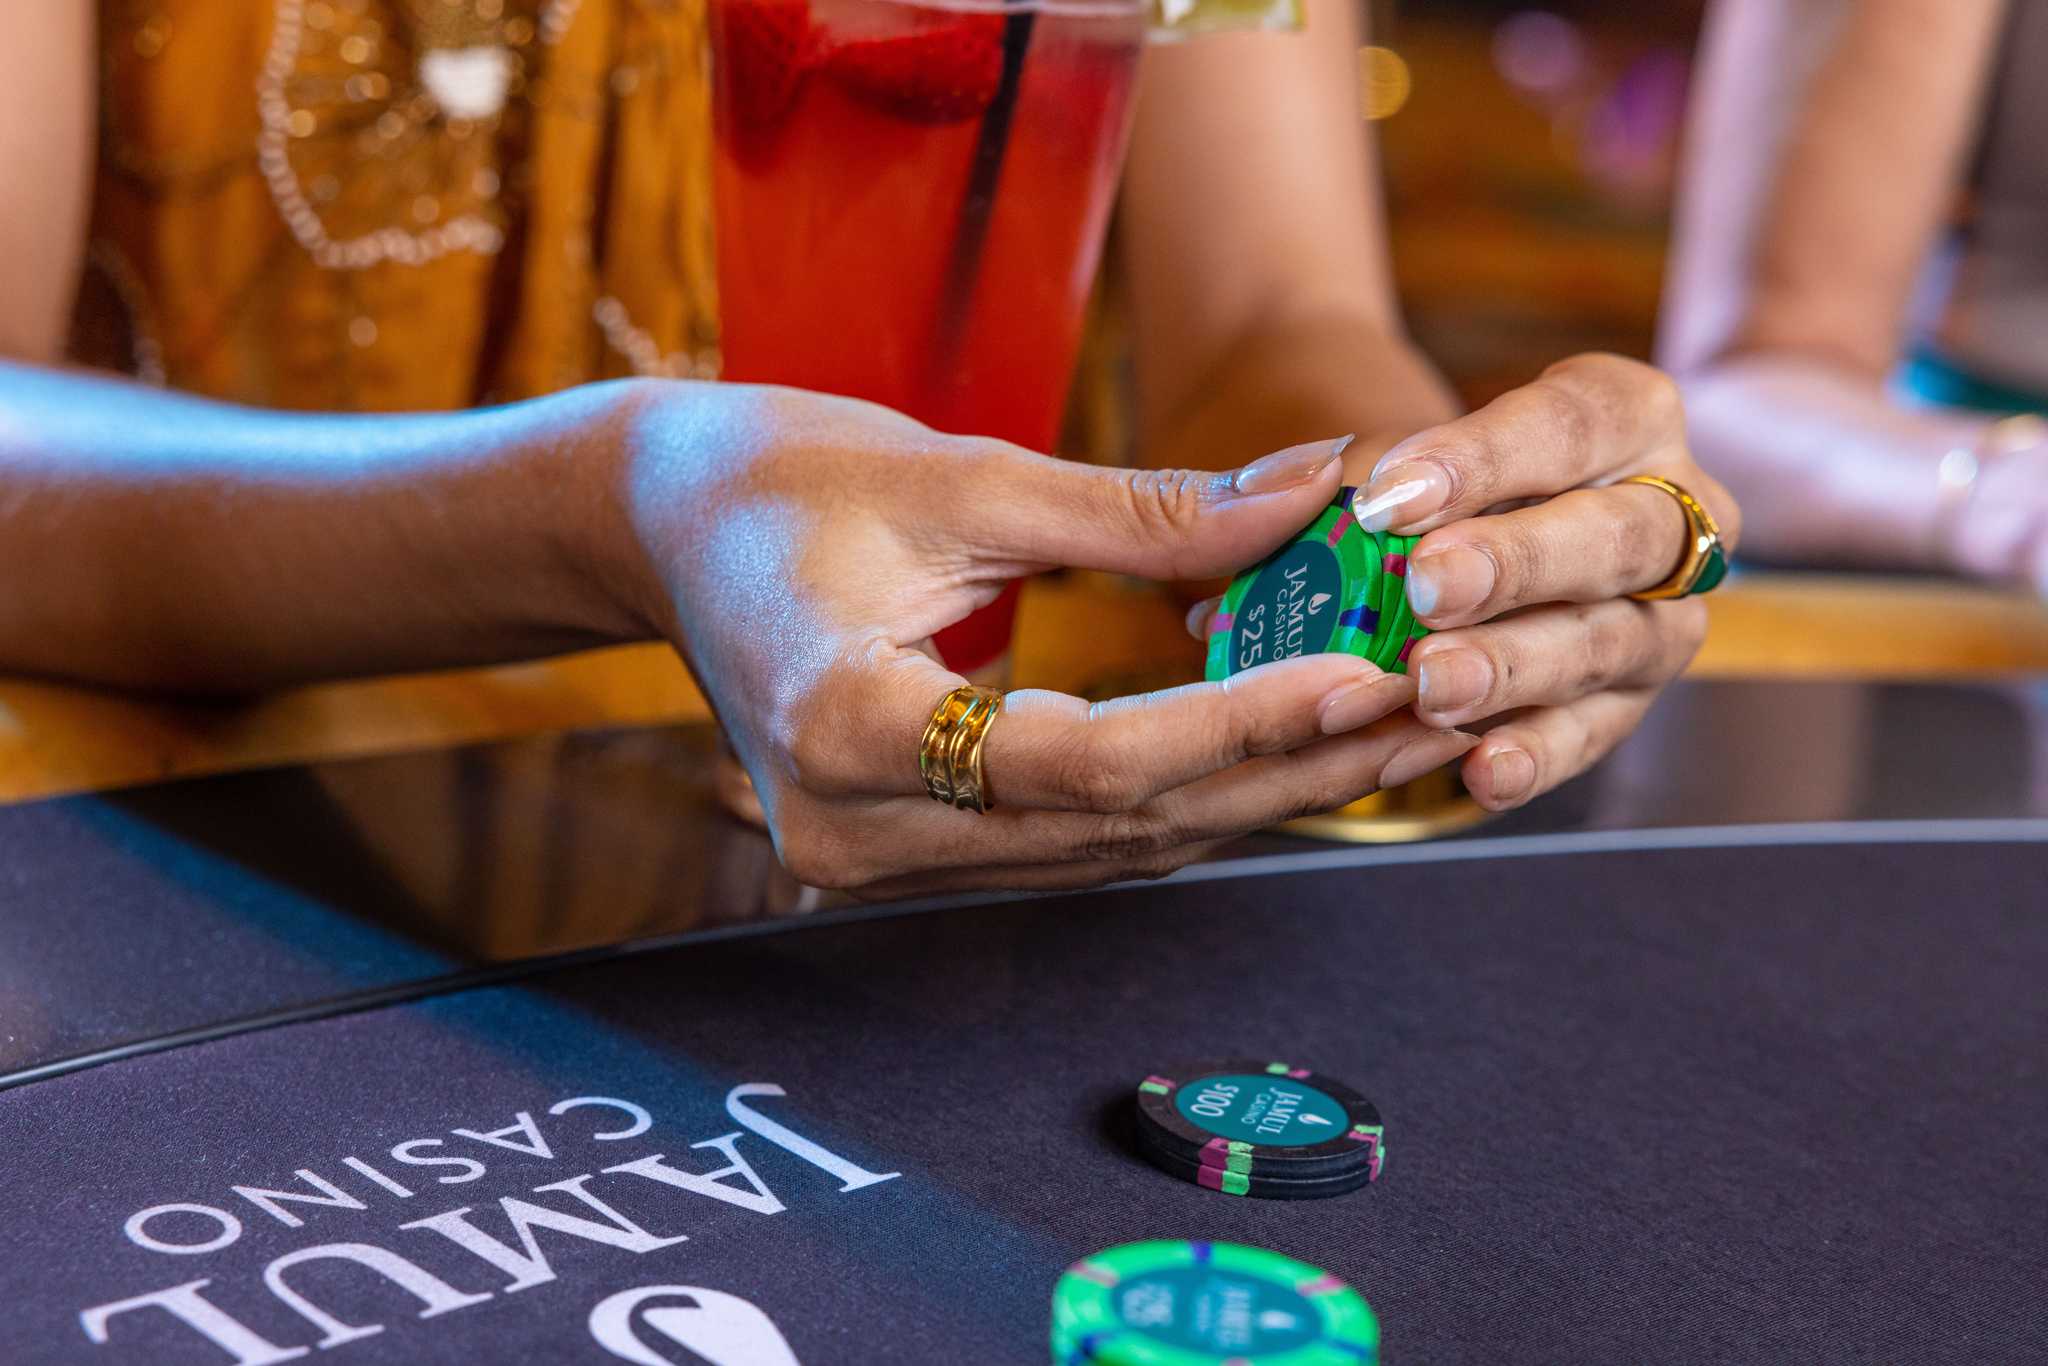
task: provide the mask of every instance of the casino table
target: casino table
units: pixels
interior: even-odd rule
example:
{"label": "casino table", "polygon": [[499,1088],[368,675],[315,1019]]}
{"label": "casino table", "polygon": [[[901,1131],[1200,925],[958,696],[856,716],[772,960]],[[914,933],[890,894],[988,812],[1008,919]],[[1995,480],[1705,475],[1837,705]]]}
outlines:
{"label": "casino table", "polygon": [[[1109,1245],[1156,1237],[1258,1245],[1328,1269],[1372,1303],[1389,1362],[2048,1360],[2048,691],[2009,684],[1683,683],[1610,761],[1543,803],[1452,840],[1381,848],[1262,834],[1162,882],[1075,895],[849,905],[788,883],[758,836],[718,818],[705,792],[703,727],[628,728],[274,769],[0,808],[0,1293],[0,1362],[1023,1362],[1046,1361],[1051,1290],[1066,1266]],[[1372,1098],[1386,1122],[1386,1170],[1364,1190],[1305,1202],[1236,1197],[1175,1179],[1140,1158],[1132,1091],[1159,1068],[1220,1056],[1271,1058],[1338,1076]]]}

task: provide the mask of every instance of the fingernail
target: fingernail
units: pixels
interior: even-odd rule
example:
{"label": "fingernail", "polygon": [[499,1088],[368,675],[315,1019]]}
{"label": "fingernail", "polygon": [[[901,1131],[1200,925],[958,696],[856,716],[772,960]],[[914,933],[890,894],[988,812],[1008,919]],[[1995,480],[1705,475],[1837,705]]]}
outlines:
{"label": "fingernail", "polygon": [[1269,454],[1238,470],[1229,481],[1230,491],[1242,495],[1266,494],[1293,488],[1310,481],[1338,459],[1354,438],[1347,435],[1334,441],[1325,440],[1301,444]]}
{"label": "fingernail", "polygon": [[1519,799],[1532,788],[1536,780],[1536,769],[1532,758],[1524,750],[1509,748],[1495,752],[1490,762],[1490,795],[1497,802],[1511,802]]}
{"label": "fingernail", "polygon": [[1367,482],[1377,480],[1382,473],[1396,465],[1404,463],[1414,458],[1414,453],[1423,448],[1431,432],[1412,434],[1386,449],[1375,463]]}
{"label": "fingernail", "polygon": [[1382,771],[1379,782],[1382,789],[1400,786],[1437,769],[1470,750],[1478,741],[1478,737],[1461,731],[1445,730],[1417,739],[1398,752]]}
{"label": "fingernail", "polygon": [[1185,625],[1189,634],[1198,640],[1207,639],[1210,618],[1220,601],[1220,597],[1210,597],[1192,606],[1185,615]]}
{"label": "fingernail", "polygon": [[1387,715],[1408,699],[1409,681],[1403,675],[1381,675],[1338,687],[1325,696],[1319,704],[1317,713],[1319,728],[1327,736],[1351,731]]}
{"label": "fingernail", "polygon": [[1448,472],[1438,463],[1425,459],[1412,459],[1376,472],[1363,494],[1354,501],[1354,517],[1367,531],[1386,531],[1394,526],[1416,523],[1440,509],[1450,497],[1451,487]]}
{"label": "fingernail", "polygon": [[1472,649],[1453,649],[1433,652],[1420,664],[1418,681],[1420,705],[1424,710],[1441,713],[1455,712],[1477,704],[1485,698],[1493,685],[1494,673],[1490,662],[1484,654]]}
{"label": "fingernail", "polygon": [[1406,587],[1409,602],[1418,618],[1451,620],[1482,605],[1492,593],[1497,573],[1492,558],[1474,547],[1453,545],[1408,561]]}

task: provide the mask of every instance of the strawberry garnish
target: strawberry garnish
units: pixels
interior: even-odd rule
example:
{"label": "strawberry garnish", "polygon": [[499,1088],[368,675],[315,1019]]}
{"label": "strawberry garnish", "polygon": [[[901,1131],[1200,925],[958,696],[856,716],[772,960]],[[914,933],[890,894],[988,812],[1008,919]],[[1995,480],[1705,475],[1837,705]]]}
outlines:
{"label": "strawberry garnish", "polygon": [[758,148],[777,131],[790,112],[816,59],[817,45],[807,0],[714,0],[710,7],[717,58],[717,93],[737,138]]}
{"label": "strawberry garnish", "polygon": [[912,32],[885,37],[853,40],[833,52],[827,62],[827,72],[855,97],[876,108],[911,121],[930,124],[954,123],[975,117],[987,109],[1001,81],[1003,16],[995,14],[948,14]]}

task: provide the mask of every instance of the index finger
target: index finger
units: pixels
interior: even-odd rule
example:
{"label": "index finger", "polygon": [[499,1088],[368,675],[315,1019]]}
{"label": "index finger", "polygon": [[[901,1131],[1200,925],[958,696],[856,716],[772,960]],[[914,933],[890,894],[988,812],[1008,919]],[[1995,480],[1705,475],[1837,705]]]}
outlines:
{"label": "index finger", "polygon": [[1475,412],[1414,435],[1388,451],[1354,502],[1355,516],[1366,529],[1416,534],[1518,499],[1541,498],[1670,460],[1684,450],[1683,410],[1676,385],[1658,369],[1619,356],[1586,354],[1551,365],[1536,381],[1509,392]]}

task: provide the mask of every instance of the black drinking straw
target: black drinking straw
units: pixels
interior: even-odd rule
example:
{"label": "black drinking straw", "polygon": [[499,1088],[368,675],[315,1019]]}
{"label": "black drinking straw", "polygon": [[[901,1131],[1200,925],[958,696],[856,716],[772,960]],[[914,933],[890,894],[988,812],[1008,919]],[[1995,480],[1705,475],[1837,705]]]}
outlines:
{"label": "black drinking straw", "polygon": [[998,86],[982,119],[943,282],[929,365],[940,376],[951,364],[963,334],[1006,152],[1026,55],[1037,13],[1035,0],[1005,0],[1010,12],[1006,15],[1002,38],[1002,68]]}

